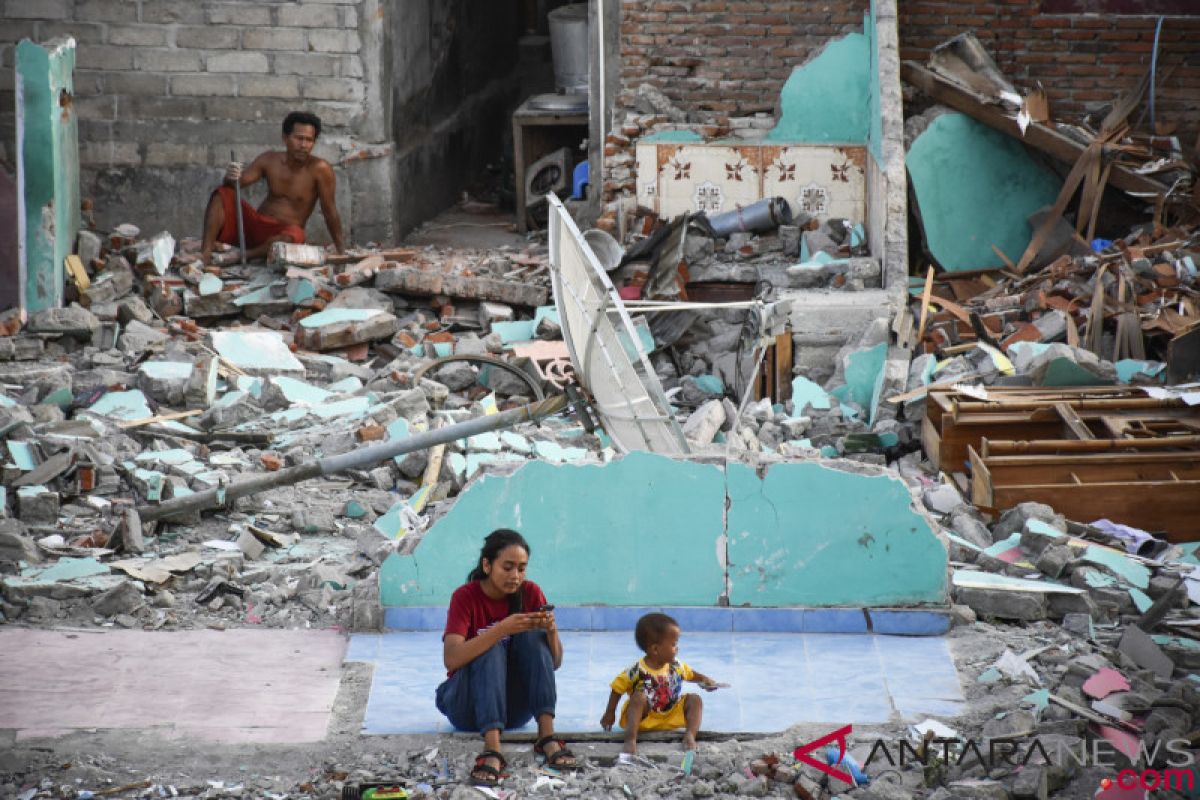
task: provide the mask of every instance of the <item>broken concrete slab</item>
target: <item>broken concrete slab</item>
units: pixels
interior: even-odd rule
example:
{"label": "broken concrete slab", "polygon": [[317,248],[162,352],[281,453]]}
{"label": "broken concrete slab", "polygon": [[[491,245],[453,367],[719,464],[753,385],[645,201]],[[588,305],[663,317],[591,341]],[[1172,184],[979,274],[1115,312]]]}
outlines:
{"label": "broken concrete slab", "polygon": [[128,264],[123,258],[115,257],[108,260],[104,271],[94,277],[86,290],[80,293],[80,301],[83,306],[92,309],[103,304],[114,303],[130,294],[134,286],[134,275]]}
{"label": "broken concrete slab", "polygon": [[295,334],[296,344],[301,347],[319,351],[347,347],[357,344],[390,338],[398,328],[397,319],[393,314],[377,309],[360,309],[336,308],[323,311],[304,318]]}
{"label": "broken concrete slab", "polygon": [[30,315],[26,328],[27,332],[59,336],[68,336],[84,340],[90,340],[100,327],[100,320],[87,309],[73,303],[71,306],[59,308],[49,308]]}
{"label": "broken concrete slab", "polygon": [[25,524],[15,519],[2,519],[0,523],[0,562],[18,563],[23,561],[31,564],[40,562],[42,558],[33,540],[27,533]]}
{"label": "broken concrete slab", "polygon": [[1174,670],[1174,664],[1150,636],[1135,625],[1128,625],[1124,630],[1117,648],[1140,667],[1149,670],[1161,678],[1170,678]]}
{"label": "broken concrete slab", "polygon": [[189,362],[165,361],[149,361],[140,365],[138,373],[138,387],[149,397],[168,406],[178,406],[182,404],[195,366]]}
{"label": "broken concrete slab", "polygon": [[131,581],[123,581],[116,586],[101,593],[93,602],[93,610],[97,615],[107,617],[131,613],[145,603],[143,595]]}
{"label": "broken concrete slab", "polygon": [[266,377],[277,375],[304,376],[305,367],[290,351],[279,333],[271,331],[214,331],[212,335],[213,347],[222,359],[248,375]]}
{"label": "broken concrete slab", "polygon": [[238,296],[232,291],[215,291],[208,294],[201,294],[185,291],[182,296],[184,309],[184,313],[189,317],[195,319],[212,319],[235,316],[242,313],[243,309],[234,302]]}
{"label": "broken concrete slab", "polygon": [[11,602],[22,602],[37,597],[47,597],[59,600],[89,596],[111,588],[125,579],[110,574],[107,566],[92,558],[77,558],[63,557],[54,564],[46,567],[33,567],[22,570],[20,576],[9,576],[0,581],[0,593]]}
{"label": "broken concrete slab", "polygon": [[386,292],[417,296],[444,295],[448,297],[492,301],[513,305],[531,307],[544,306],[549,298],[549,289],[529,283],[443,273],[438,271],[400,267],[382,270],[375,276],[375,288]]}
{"label": "broken concrete slab", "polygon": [[58,522],[60,501],[58,493],[42,485],[31,485],[20,488],[16,494],[16,505],[17,515],[22,522],[28,525],[53,526]]}
{"label": "broken concrete slab", "polygon": [[169,335],[136,319],[131,319],[125,326],[118,339],[118,346],[122,352],[131,355],[139,355],[146,351],[154,349],[170,340]]}
{"label": "broken concrete slab", "polygon": [[326,309],[375,309],[391,313],[395,307],[392,298],[386,294],[376,289],[368,287],[355,287],[342,290],[334,299],[327,304]]}

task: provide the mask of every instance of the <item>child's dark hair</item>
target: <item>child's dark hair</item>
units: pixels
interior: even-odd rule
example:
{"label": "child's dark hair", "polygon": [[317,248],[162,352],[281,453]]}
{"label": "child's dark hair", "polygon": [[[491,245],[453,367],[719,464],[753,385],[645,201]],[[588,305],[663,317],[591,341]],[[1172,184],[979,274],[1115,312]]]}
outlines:
{"label": "child's dark hair", "polygon": [[[511,546],[515,545],[524,549],[528,556],[531,552],[531,548],[522,535],[514,530],[502,528],[493,531],[486,537],[475,566],[468,576],[468,581],[481,581],[487,578],[482,566],[483,559],[493,563],[502,551]],[[510,613],[521,613],[522,592],[520,590],[509,597]]]}
{"label": "child's dark hair", "polygon": [[284,119],[282,125],[282,130],[284,135],[290,135],[297,124],[311,125],[314,129],[314,138],[319,138],[322,128],[322,124],[320,118],[314,114],[308,112],[292,111]]}
{"label": "child's dark hair", "polygon": [[663,639],[671,627],[679,627],[675,619],[666,614],[654,612],[643,615],[636,624],[635,631],[635,641],[639,648],[645,652],[648,651],[649,647]]}

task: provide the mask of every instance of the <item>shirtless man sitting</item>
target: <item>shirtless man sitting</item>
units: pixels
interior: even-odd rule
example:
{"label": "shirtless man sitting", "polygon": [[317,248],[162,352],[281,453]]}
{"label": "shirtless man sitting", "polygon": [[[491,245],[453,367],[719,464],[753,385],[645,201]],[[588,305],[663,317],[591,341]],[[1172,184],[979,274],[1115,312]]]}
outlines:
{"label": "shirtless man sitting", "polygon": [[340,219],[335,203],[336,178],[331,164],[310,154],[321,131],[321,120],[315,115],[303,112],[292,112],[287,115],[282,124],[284,152],[270,151],[262,153],[244,170],[239,162],[230,162],[221,186],[212,193],[205,214],[201,259],[205,265],[209,264],[214,244],[218,241],[237,246],[239,242],[235,194],[235,183],[247,188],[265,177],[269,194],[257,210],[242,199],[243,222],[247,259],[264,258],[274,242],[305,243],[304,227],[318,200],[328,230],[339,253],[344,253],[345,243]]}

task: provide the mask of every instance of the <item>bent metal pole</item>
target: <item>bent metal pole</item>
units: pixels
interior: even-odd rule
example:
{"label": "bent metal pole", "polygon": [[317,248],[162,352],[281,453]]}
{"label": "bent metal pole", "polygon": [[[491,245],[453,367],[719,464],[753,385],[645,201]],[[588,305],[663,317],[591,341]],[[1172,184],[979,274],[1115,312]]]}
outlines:
{"label": "bent metal pole", "polygon": [[482,416],[462,423],[422,432],[400,440],[386,442],[321,459],[312,459],[292,467],[244,479],[229,485],[170,499],[158,504],[139,506],[137,512],[142,521],[153,521],[185,513],[221,507],[238,498],[255,494],[274,488],[298,483],[312,478],[369,466],[392,457],[447,443],[481,433],[510,427],[523,422],[540,420],[567,408],[566,395],[557,395],[539,402],[491,415]]}

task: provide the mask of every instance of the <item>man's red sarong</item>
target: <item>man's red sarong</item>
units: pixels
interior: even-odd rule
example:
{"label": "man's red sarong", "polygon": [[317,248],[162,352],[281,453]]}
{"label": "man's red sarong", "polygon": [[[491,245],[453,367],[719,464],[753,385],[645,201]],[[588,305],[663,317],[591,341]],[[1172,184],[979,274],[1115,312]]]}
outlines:
{"label": "man's red sarong", "polygon": [[[260,212],[243,199],[241,204],[246,248],[251,249],[281,234],[295,244],[305,243],[305,234],[302,228],[293,224],[283,222]],[[236,194],[233,186],[223,185],[215,189],[221,196],[224,208],[224,224],[217,239],[221,242],[238,246],[238,228],[236,212]]]}

